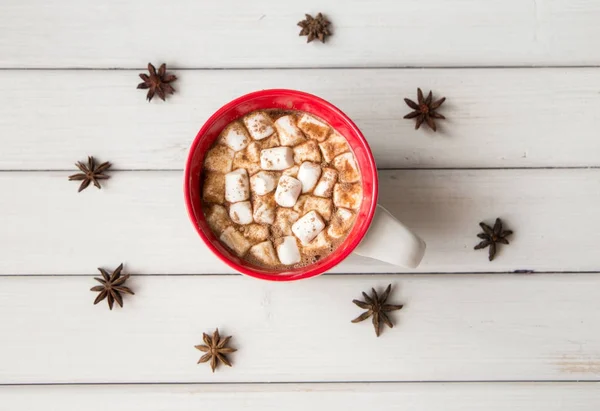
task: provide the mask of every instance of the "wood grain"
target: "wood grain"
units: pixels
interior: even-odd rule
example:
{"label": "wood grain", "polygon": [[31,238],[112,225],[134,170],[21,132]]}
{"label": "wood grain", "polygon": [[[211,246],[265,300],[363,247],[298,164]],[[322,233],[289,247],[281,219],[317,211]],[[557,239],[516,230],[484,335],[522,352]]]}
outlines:
{"label": "wood grain", "polygon": [[[600,271],[596,248],[599,242],[597,205],[600,201],[600,170],[401,170],[380,172],[380,203],[421,236],[429,245],[420,272],[504,272],[518,270],[554,271]],[[20,172],[0,173],[0,211],[0,242],[3,248],[0,263],[0,274],[93,274],[100,265],[115,266],[124,261],[130,272],[138,274],[200,274],[233,272],[207,250],[188,219],[183,200],[181,172],[116,172],[101,191],[92,187],[78,194],[77,183],[67,181],[66,172]],[[480,220],[492,223],[496,217],[504,218],[507,229],[515,230],[509,246],[501,247],[495,261],[487,262],[487,250],[474,252]],[[362,257],[351,256],[333,272],[399,272],[403,269]]]}
{"label": "wood grain", "polygon": [[87,411],[103,411],[107,408],[106,402],[97,399],[110,399],[110,409],[114,411],[181,411],[200,408],[212,410],[224,409],[233,411],[244,410],[279,411],[283,405],[287,411],[303,411],[307,409],[360,411],[371,409],[429,411],[442,409],[449,411],[479,411],[483,409],[491,411],[511,410],[518,411],[596,411],[600,405],[600,387],[598,383],[503,383],[499,384],[481,383],[466,384],[461,383],[359,384],[318,384],[220,385],[166,385],[88,386],[74,386],[0,387],[0,401],[14,411],[80,411],[83,403]]}
{"label": "wood grain", "polygon": [[[237,276],[138,276],[129,281],[136,294],[125,299],[124,308],[109,311],[107,305],[91,305],[95,295],[88,290],[95,283],[90,277],[0,277],[0,322],[3,332],[0,354],[0,384],[58,383],[245,382],[387,381],[598,380],[600,376],[600,337],[595,326],[600,321],[599,276],[595,274],[556,274],[552,275],[496,275],[326,276],[310,281],[282,284],[268,283]],[[392,314],[396,326],[377,338],[369,321],[354,325],[350,321],[363,311],[350,302],[363,291],[375,286],[381,291],[389,282],[395,286],[390,302],[405,304],[403,309]],[[223,335],[232,335],[231,345],[239,350],[230,356],[234,366],[212,373],[206,364],[196,365],[201,353],[193,347],[201,342],[202,333],[212,331],[218,326]]]}
{"label": "wood grain", "polygon": [[[298,410],[543,410],[596,411],[600,405],[600,337],[596,329],[600,319],[597,205],[600,201],[600,140],[596,133],[600,95],[600,2],[592,0],[350,0],[281,1],[107,0],[102,2],[7,0],[0,2],[0,193],[0,410],[99,410],[187,410],[191,409]],[[205,248],[185,215],[181,172],[189,144],[205,120],[223,104],[244,93],[267,88],[290,88],[310,92],[331,101],[354,119],[369,140],[380,168],[381,203],[428,241],[428,252],[418,274],[353,255],[328,275],[298,283],[277,284],[251,280],[234,274]],[[406,306],[392,315],[396,326],[376,338],[370,323],[350,324],[361,311],[350,302],[372,286],[380,288],[393,283],[392,301]],[[136,296],[127,296],[123,310],[92,305],[95,267],[113,268],[123,261]],[[437,134],[412,128],[403,97],[414,97],[417,86],[448,98],[441,112],[448,117]],[[167,64],[178,77],[176,94],[166,102],[146,103],[137,75],[148,61]],[[233,336],[233,368],[211,373],[209,367],[195,364],[201,353],[192,347],[216,327]],[[90,155],[113,162],[116,170],[101,192],[93,188],[77,195],[77,184],[67,181],[73,163]],[[515,233],[491,264],[485,251],[473,252],[479,221],[491,222],[500,216]],[[306,44],[296,25],[305,12],[329,16],[334,34],[326,44]],[[545,274],[498,274],[515,271],[537,271]]]}
{"label": "wood grain", "polygon": [[[0,140],[2,147],[0,170],[66,170],[89,154],[112,161],[119,169],[182,169],[189,145],[205,120],[223,104],[245,93],[265,88],[285,88],[298,89],[319,95],[337,105],[356,121],[369,141],[379,166],[385,168],[512,167],[578,167],[599,166],[600,141],[596,132],[596,109],[600,104],[600,69],[513,69],[383,70],[366,69],[362,70],[272,70],[178,71],[177,93],[166,104],[160,101],[146,102],[144,92],[134,89],[138,82],[137,71],[0,71],[4,97],[0,102]],[[410,110],[403,101],[403,97],[416,98],[416,87],[434,90],[436,95],[449,98],[441,110],[448,118],[437,133],[414,129],[414,121],[401,119]]]}
{"label": "wood grain", "polygon": [[[380,0],[370,1],[367,7],[361,0],[345,1],[342,8],[335,0],[308,0],[301,2],[285,2],[274,0],[243,2],[237,0],[209,1],[179,0],[165,5],[162,1],[111,0],[90,4],[72,0],[49,3],[42,0],[4,0],[0,6],[0,67],[22,68],[29,67],[143,67],[148,60],[168,62],[177,67],[251,67],[452,66],[562,65],[596,65],[600,63],[600,5],[595,0],[450,0],[428,0],[412,1]],[[305,14],[323,12],[330,17],[334,34],[327,44],[305,44],[306,38],[298,37],[299,29],[296,24]]]}

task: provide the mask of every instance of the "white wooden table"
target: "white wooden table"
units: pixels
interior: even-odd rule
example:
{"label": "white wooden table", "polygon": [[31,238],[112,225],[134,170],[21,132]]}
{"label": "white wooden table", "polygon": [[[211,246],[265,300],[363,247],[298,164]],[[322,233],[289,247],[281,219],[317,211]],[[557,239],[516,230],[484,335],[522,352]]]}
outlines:
{"label": "white wooden table", "polygon": [[[306,0],[302,2],[275,0],[103,0],[2,0],[0,10],[0,410],[303,410],[598,410],[600,406],[600,218],[597,210],[600,202],[600,2],[596,0]],[[299,89],[322,96],[348,113],[366,134],[381,169],[381,202],[429,243],[423,265],[414,273],[354,256],[328,274],[309,281],[281,284],[261,282],[234,274],[205,248],[185,216],[182,191],[182,169],[188,146],[204,121],[225,102],[246,92],[275,87]],[[393,315],[397,326],[376,339],[369,323],[349,323],[361,311],[350,302],[372,286],[381,287],[394,284],[393,301],[406,307]],[[123,310],[92,305],[95,267],[113,268],[123,261],[137,295],[127,298]],[[441,112],[448,117],[437,134],[413,129],[403,97],[415,98],[417,86],[448,98]],[[195,364],[201,353],[193,348],[214,327],[234,336],[234,366],[212,374],[208,366]],[[174,85],[178,92],[166,101],[146,102],[144,92],[135,89],[147,61],[166,64],[180,78]],[[115,171],[101,191],[92,187],[77,195],[77,184],[66,180],[74,162],[90,155],[113,162]],[[480,220],[491,222],[499,215],[516,234],[491,264],[485,251],[473,252]],[[328,15],[335,33],[327,44],[306,44],[296,24],[307,13]]]}

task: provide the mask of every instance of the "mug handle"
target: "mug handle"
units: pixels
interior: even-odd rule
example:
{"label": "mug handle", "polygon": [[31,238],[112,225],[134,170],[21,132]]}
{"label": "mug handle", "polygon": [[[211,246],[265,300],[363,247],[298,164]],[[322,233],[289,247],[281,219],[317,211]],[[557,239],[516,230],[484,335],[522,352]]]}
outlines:
{"label": "mug handle", "polygon": [[359,255],[376,259],[395,265],[410,268],[416,268],[420,263],[424,255],[426,247],[426,243],[398,220],[385,208],[378,204],[371,224],[365,236],[354,252]]}

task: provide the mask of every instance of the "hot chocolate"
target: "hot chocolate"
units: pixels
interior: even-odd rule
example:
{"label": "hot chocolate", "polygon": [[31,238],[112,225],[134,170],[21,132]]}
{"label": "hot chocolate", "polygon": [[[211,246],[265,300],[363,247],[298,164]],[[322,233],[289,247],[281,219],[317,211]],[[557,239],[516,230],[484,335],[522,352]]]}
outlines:
{"label": "hot chocolate", "polygon": [[206,155],[203,166],[204,176],[202,190],[203,209],[208,223],[215,235],[235,254],[253,264],[268,268],[300,267],[313,263],[333,252],[346,238],[352,227],[362,200],[361,176],[355,157],[345,138],[324,121],[310,114],[299,111],[264,110],[253,112],[227,125]]}

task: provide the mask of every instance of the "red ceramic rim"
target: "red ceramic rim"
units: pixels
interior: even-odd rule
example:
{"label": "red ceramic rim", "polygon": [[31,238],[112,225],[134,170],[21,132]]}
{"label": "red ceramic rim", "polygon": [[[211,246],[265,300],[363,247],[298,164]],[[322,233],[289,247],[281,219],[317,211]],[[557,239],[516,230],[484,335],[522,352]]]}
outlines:
{"label": "red ceramic rim", "polygon": [[[256,278],[272,281],[290,281],[310,278],[326,272],[344,260],[356,247],[364,237],[373,219],[378,197],[378,184],[376,164],[367,141],[357,126],[339,109],[330,103],[316,96],[299,91],[282,89],[273,89],[249,93],[230,102],[222,107],[208,119],[198,133],[190,148],[184,175],[184,192],[186,205],[189,216],[196,230],[208,248],[226,264],[238,272]],[[233,254],[220,242],[208,225],[202,210],[201,197],[202,167],[205,154],[226,125],[250,112],[263,109],[277,109],[305,111],[326,121],[339,133],[346,138],[353,151],[361,172],[363,191],[363,199],[353,227],[346,240],[329,255],[315,263],[299,268],[284,270],[269,270],[252,265]]]}

